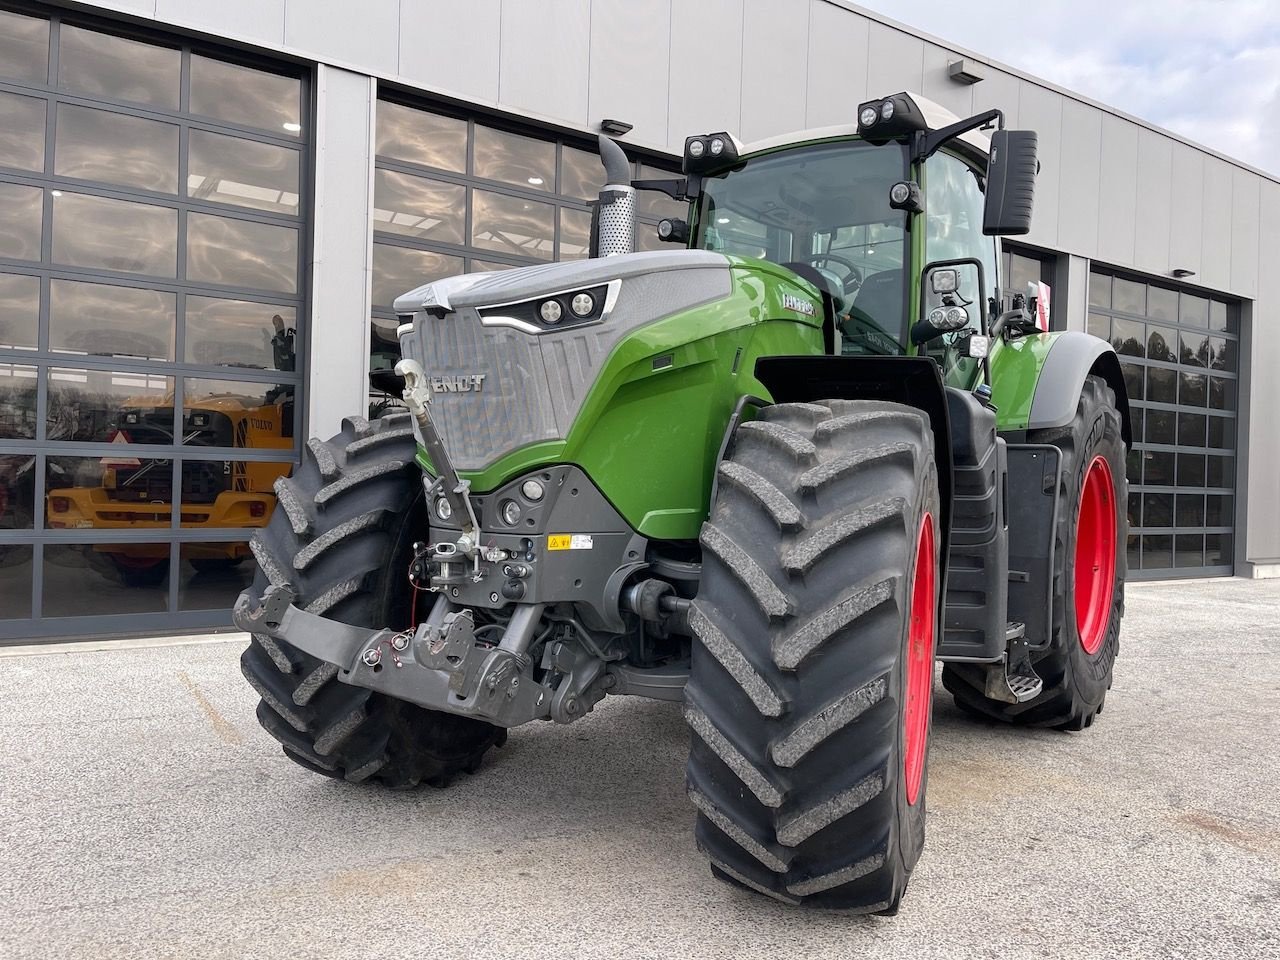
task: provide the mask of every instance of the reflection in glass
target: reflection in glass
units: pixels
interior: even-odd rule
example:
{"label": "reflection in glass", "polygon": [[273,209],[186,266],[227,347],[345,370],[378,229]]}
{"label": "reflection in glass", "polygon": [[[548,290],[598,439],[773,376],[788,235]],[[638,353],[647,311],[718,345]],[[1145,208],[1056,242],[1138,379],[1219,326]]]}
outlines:
{"label": "reflection in glass", "polygon": [[1201,414],[1178,413],[1178,445],[1204,447],[1206,442],[1206,416]]}
{"label": "reflection in glass", "polygon": [[510,264],[493,261],[487,261],[475,258],[471,258],[468,272],[494,272],[515,269],[517,268]]}
{"label": "reflection in glass", "polygon": [[1121,365],[1124,376],[1127,396],[1130,402],[1144,400],[1144,367],[1138,364],[1122,361]]}
{"label": "reflection in glass", "polygon": [[25,619],[31,616],[32,573],[34,548],[30,545],[10,544],[0,544],[0,617],[7,619]]}
{"label": "reflection in glass", "polygon": [[1146,305],[1145,300],[1146,288],[1144,284],[1120,278],[1113,278],[1113,308],[1118,311],[1143,316],[1146,312]]}
{"label": "reflection in glass", "polygon": [[376,107],[376,154],[397,160],[458,172],[466,172],[467,122],[462,120],[408,107],[387,101],[379,100]]}
{"label": "reflection in glass", "polygon": [[1145,497],[1143,516],[1144,527],[1173,527],[1173,496],[1169,494],[1157,494],[1147,493]]}
{"label": "reflection in glass", "polygon": [[296,386],[291,383],[277,384],[187,377],[184,382],[184,416],[183,443],[190,445],[289,450],[293,449],[294,401]]}
{"label": "reflection in glass", "polygon": [[1147,368],[1147,392],[1146,399],[1151,402],[1172,404],[1177,402],[1177,385],[1178,375],[1176,370],[1154,367]]}
{"label": "reflection in glass", "polygon": [[1204,537],[1199,534],[1180,534],[1175,537],[1175,566],[1180,567],[1199,567],[1204,565],[1203,543]]}
{"label": "reflection in glass", "polygon": [[1089,306],[1099,308],[1108,309],[1111,305],[1112,278],[1109,276],[1091,273],[1089,277]]}
{"label": "reflection in glass", "polygon": [[1148,316],[1155,319],[1177,322],[1178,316],[1178,291],[1154,286],[1149,286],[1148,291]]}
{"label": "reflection in glass", "polygon": [[191,280],[292,293],[297,290],[298,231],[294,228],[226,218],[192,211],[188,214],[186,278]]}
{"label": "reflection in glass", "polygon": [[[579,260],[589,256],[591,212],[563,207],[560,210],[560,232],[558,260]],[[642,229],[644,225],[638,225],[637,229]]]}
{"label": "reflection in glass", "polygon": [[1176,432],[1175,428],[1176,414],[1171,411],[1151,409],[1146,412],[1146,442],[1172,445],[1175,441]]}
{"label": "reflection in glass", "polygon": [[172,124],[61,103],[57,108],[56,130],[55,173],[62,176],[101,181],[171,194],[177,193],[179,128]]}
{"label": "reflection in glass", "polygon": [[0,77],[44,83],[48,80],[49,25],[47,20],[23,15],[7,11],[0,11]]}
{"label": "reflection in glass", "polygon": [[1174,484],[1174,454],[1170,452],[1160,452],[1148,450],[1142,453],[1145,464],[1143,483],[1150,486],[1170,486]]}
{"label": "reflection in glass", "polygon": [[1209,406],[1214,409],[1225,410],[1236,410],[1236,381],[1229,379],[1212,377],[1209,398]]}
{"label": "reflection in glass", "polygon": [[[276,503],[274,484],[280,477],[288,475],[294,466],[288,461],[208,460],[184,459],[181,466],[182,486],[180,505],[180,522],[182,527],[216,529],[262,527],[268,524]],[[211,556],[204,551],[204,559],[217,559],[217,555]],[[231,558],[225,552],[221,555],[229,562]]]}
{"label": "reflection in glass", "polygon": [[178,50],[64,24],[60,27],[58,69],[60,87],[80,93],[148,104],[176,110],[179,104],[181,54]]}
{"label": "reflection in glass", "polygon": [[656,225],[640,221],[635,226],[634,250],[638,252],[679,249],[680,245],[663,241],[659,239]]}
{"label": "reflection in glass", "polygon": [[247,126],[260,128],[281,135],[299,136],[301,129],[301,80],[193,54],[190,65],[190,108],[192,112]]}
{"label": "reflection in glass", "polygon": [[43,192],[41,188],[9,183],[0,183],[0,210],[4,211],[0,219],[0,257],[28,260],[39,260],[41,255],[42,217]]}
{"label": "reflection in glass", "polygon": [[44,154],[46,102],[40,99],[0,91],[0,166],[10,167],[32,171],[44,171]]}
{"label": "reflection in glass", "polygon": [[1208,301],[1204,298],[1182,292],[1180,300],[1180,322],[1203,327],[1208,327]]}
{"label": "reflection in glass", "polygon": [[296,363],[296,312],[294,308],[277,305],[188,295],[186,299],[185,330],[186,362],[209,366],[227,366],[294,371]]}
{"label": "reflection in glass", "polygon": [[37,379],[36,368],[32,366],[0,362],[0,439],[31,439],[35,437],[36,415]]}
{"label": "reflection in glass", "polygon": [[120,453],[102,457],[66,456],[49,455],[46,459],[45,527],[49,529],[105,529],[118,530],[167,529],[171,526],[172,460],[135,456],[135,451],[122,448]]}
{"label": "reflection in glass", "polygon": [[1179,334],[1179,361],[1185,365],[1204,367],[1209,365],[1210,357],[1210,338],[1204,334],[1181,330]]}
{"label": "reflection in glass", "polygon": [[594,153],[568,146],[563,146],[561,152],[561,169],[560,194],[585,200],[595,200],[604,184],[605,172],[599,156]]}
{"label": "reflection in glass", "polygon": [[80,544],[46,544],[44,550],[42,605],[40,613],[43,617],[100,616],[140,613],[163,613],[167,610],[168,593],[169,543]]}
{"label": "reflection in glass", "polygon": [[156,360],[173,360],[176,298],[174,294],[131,287],[53,279],[50,288],[49,349],[57,351],[65,351],[97,356],[137,357]]}
{"label": "reflection in glass", "polygon": [[37,345],[40,298],[40,281],[38,277],[26,275],[0,273],[0,348],[35,349]]}
{"label": "reflection in glass", "polygon": [[465,243],[465,226],[466,188],[461,185],[379,169],[375,172],[374,229],[460,245]]}
{"label": "reflection in glass", "polygon": [[176,256],[177,210],[128,201],[53,191],[53,258],[55,262],[69,265],[171,277],[175,276]]}
{"label": "reflection in glass", "polygon": [[1207,459],[1206,486],[1220,488],[1231,488],[1234,484],[1234,457],[1210,456]]}
{"label": "reflection in glass", "polygon": [[1218,332],[1234,332],[1234,311],[1229,311],[1227,304],[1220,301],[1211,301],[1209,309],[1209,328]]}
{"label": "reflection in glass", "polygon": [[1199,494],[1179,494],[1176,499],[1176,525],[1182,527],[1200,527],[1204,525],[1205,511],[1205,498]]}
{"label": "reflection in glass", "polygon": [[299,198],[299,155],[297,150],[194,129],[190,133],[187,192],[189,197],[293,215],[297,215]]}
{"label": "reflection in glass", "polygon": [[[637,210],[640,215],[658,218],[687,218],[689,214],[688,204],[676,200],[659,191],[646,191],[637,191]],[[647,180],[669,180],[678,176],[670,172],[642,164],[639,168],[639,178]],[[1039,262],[1031,259],[1014,255],[1016,265],[1034,271],[1034,275],[1028,279],[1039,280]],[[1017,290],[1025,290],[1025,281],[1022,286],[1011,288]],[[1018,272],[1015,268],[1014,279],[1018,280]]]}
{"label": "reflection in glass", "polygon": [[1143,536],[1142,541],[1142,569],[1164,569],[1172,567],[1172,537],[1168,535],[1158,535],[1156,536]]}
{"label": "reflection in glass", "polygon": [[1232,548],[1233,544],[1233,537],[1229,534],[1208,534],[1206,538],[1206,566],[1231,566],[1233,562]]}
{"label": "reflection in glass", "polygon": [[1205,456],[1201,454],[1194,454],[1178,453],[1177,458],[1177,485],[1185,487],[1200,487],[1205,485]]}
{"label": "reflection in glass", "polygon": [[1206,499],[1205,525],[1209,527],[1219,527],[1233,525],[1233,497],[1221,495],[1208,495]]}
{"label": "reflection in glass", "polygon": [[1142,322],[1115,318],[1111,341],[1117,353],[1121,355],[1141,357],[1145,355],[1145,340]]}
{"label": "reflection in glass", "polygon": [[463,273],[463,262],[461,258],[428,251],[416,250],[376,243],[373,246],[373,272],[372,295],[373,305],[390,307],[396,298],[421,285],[440,278]]}
{"label": "reflection in glass", "polygon": [[51,368],[48,377],[48,412],[46,420],[47,439],[58,440],[151,444],[157,443],[173,444],[173,378],[145,373],[64,368]]}
{"label": "reflection in glass", "polygon": [[525,257],[548,260],[553,257],[554,214],[556,209],[552,205],[479,190],[473,190],[473,211],[472,244],[477,247]]}
{"label": "reflection in glass", "polygon": [[1149,359],[1171,362],[1177,362],[1178,333],[1174,329],[1148,325],[1147,354]]}
{"label": "reflection in glass", "polygon": [[231,608],[240,592],[251,585],[254,570],[247,540],[229,542],[183,543],[180,548],[181,561],[178,573],[179,610],[211,610]]}
{"label": "reflection in glass", "polygon": [[1235,420],[1230,418],[1211,416],[1208,419],[1208,447],[1219,449],[1228,449],[1235,446]]}
{"label": "reflection in glass", "polygon": [[1202,407],[1206,406],[1207,398],[1206,394],[1208,378],[1204,374],[1180,373],[1179,403],[1185,406],[1191,406]]}
{"label": "reflection in glass", "polygon": [[511,183],[525,188],[551,192],[555,189],[555,143],[495,129],[477,124],[475,128],[474,149],[474,172],[475,176]]}

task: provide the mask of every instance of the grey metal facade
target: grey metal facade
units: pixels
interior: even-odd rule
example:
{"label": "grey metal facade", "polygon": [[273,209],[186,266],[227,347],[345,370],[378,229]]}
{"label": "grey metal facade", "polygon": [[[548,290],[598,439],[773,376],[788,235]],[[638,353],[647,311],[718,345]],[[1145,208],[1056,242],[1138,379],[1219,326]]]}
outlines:
{"label": "grey metal facade", "polygon": [[[466,265],[485,258],[474,237],[470,199],[462,235],[435,239],[393,229],[379,219],[379,171],[430,177],[468,191],[487,189],[577,213],[582,203],[558,184],[549,193],[483,180],[469,152],[464,169],[442,169],[379,151],[380,103],[399,103],[552,142],[560,153],[589,145],[603,118],[621,119],[635,126],[623,141],[656,166],[679,150],[687,133],[729,128],[746,141],[811,126],[848,122],[858,101],[900,90],[917,91],[961,115],[1000,106],[1010,125],[1039,132],[1041,165],[1034,225],[1022,253],[1041,257],[1054,282],[1055,327],[1088,328],[1093,277],[1117,277],[1219,302],[1233,319],[1235,408],[1216,417],[1234,423],[1231,517],[1195,527],[1199,536],[1231,536],[1227,556],[1191,569],[1280,576],[1280,436],[1262,413],[1280,403],[1280,379],[1264,373],[1280,364],[1280,342],[1258,334],[1280,323],[1280,295],[1264,285],[1265,265],[1280,255],[1280,180],[1141,121],[838,0],[475,0],[453,4],[406,0],[103,0],[66,6],[107,18],[124,32],[139,26],[182,43],[208,44],[304,76],[309,96],[307,197],[298,299],[310,321],[299,431],[319,436],[335,431],[342,416],[365,409],[373,318],[390,319],[386,305],[373,302],[378,246],[447,253]],[[983,78],[970,86],[951,79],[947,66],[961,57]],[[1092,312],[1113,321],[1155,321],[1109,306]],[[536,262],[544,255],[495,251],[494,262]],[[557,212],[551,250],[558,256],[566,235]],[[1179,522],[1149,535],[1187,535]],[[1223,488],[1200,486],[1200,496],[1223,496]],[[1154,401],[1156,414],[1180,412]],[[1194,273],[1182,282],[1173,279],[1174,270]]]}

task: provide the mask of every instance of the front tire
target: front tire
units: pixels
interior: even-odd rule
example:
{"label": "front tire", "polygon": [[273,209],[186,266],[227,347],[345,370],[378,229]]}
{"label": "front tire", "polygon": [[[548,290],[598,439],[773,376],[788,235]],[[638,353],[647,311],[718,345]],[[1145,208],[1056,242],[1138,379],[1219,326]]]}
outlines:
{"label": "front tire", "polygon": [[693,734],[687,773],[688,792],[698,812],[695,836],[719,878],[787,902],[866,912],[895,912],[923,845],[933,665],[941,582],[938,482],[928,418],[913,408],[891,403],[835,400],[820,403],[773,405],[737,430],[731,452],[718,467],[718,493],[702,532],[703,574],[690,619],[696,636],[685,713]]}

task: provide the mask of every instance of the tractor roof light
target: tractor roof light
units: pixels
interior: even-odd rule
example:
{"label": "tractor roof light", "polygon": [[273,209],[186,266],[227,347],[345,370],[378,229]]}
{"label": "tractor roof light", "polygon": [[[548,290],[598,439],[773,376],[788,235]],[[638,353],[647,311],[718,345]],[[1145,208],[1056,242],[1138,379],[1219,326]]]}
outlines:
{"label": "tractor roof light", "polygon": [[859,127],[870,127],[875,124],[879,116],[878,111],[872,106],[868,105],[861,108],[859,114]]}
{"label": "tractor roof light", "polygon": [[904,92],[860,104],[857,112],[859,132],[869,143],[882,144],[918,131],[927,131],[928,127],[922,112],[910,95]]}
{"label": "tractor roof light", "polygon": [[686,138],[685,142],[683,172],[687,175],[704,174],[725,169],[737,161],[742,145],[731,133],[720,132]]}

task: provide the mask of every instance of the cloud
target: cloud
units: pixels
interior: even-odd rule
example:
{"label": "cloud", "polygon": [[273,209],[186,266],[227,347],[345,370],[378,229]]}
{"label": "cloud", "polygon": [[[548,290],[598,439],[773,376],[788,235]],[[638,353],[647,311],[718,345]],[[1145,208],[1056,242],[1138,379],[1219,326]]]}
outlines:
{"label": "cloud", "polygon": [[973,0],[961,8],[946,0],[858,0],[864,7],[1107,104],[1272,173],[1280,173],[1280,5],[1271,0],[1123,0],[1083,0],[1031,3],[1021,0]]}

